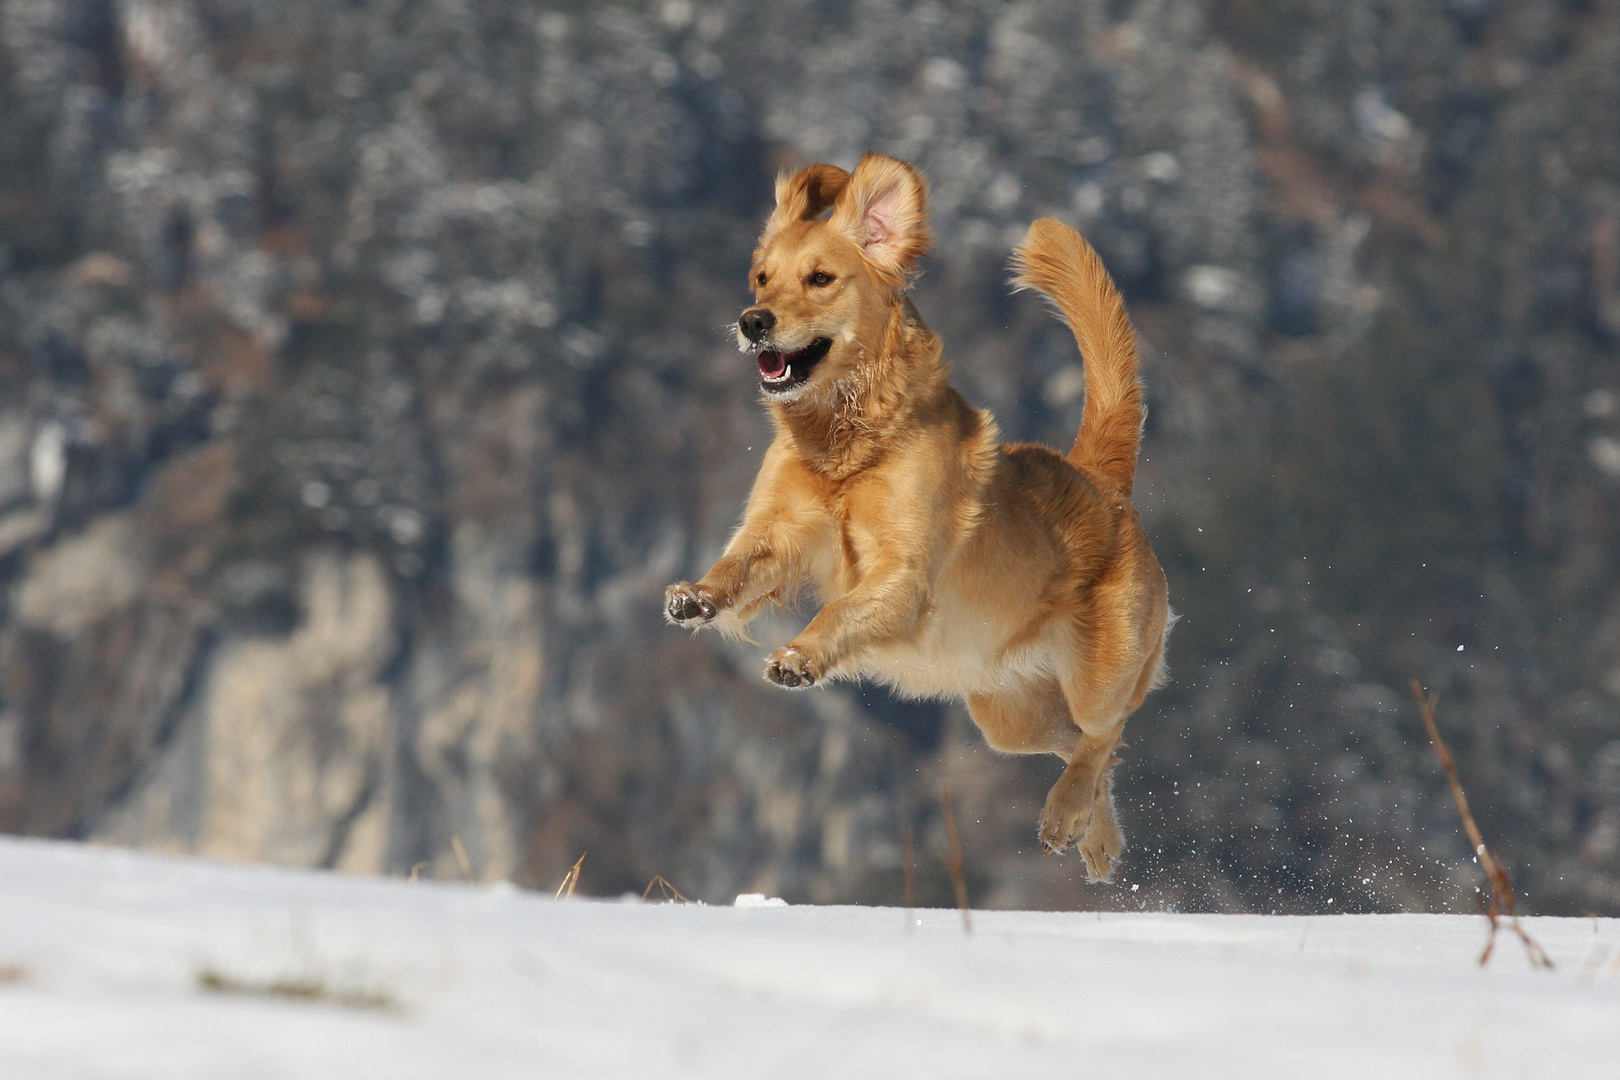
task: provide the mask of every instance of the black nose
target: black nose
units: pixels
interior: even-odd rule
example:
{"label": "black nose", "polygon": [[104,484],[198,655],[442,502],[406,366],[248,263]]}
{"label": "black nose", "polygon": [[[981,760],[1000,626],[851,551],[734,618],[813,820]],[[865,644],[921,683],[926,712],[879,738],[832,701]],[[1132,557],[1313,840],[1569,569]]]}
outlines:
{"label": "black nose", "polygon": [[767,309],[756,309],[746,310],[739,319],[739,326],[743,334],[752,342],[760,342],[777,323],[773,313]]}

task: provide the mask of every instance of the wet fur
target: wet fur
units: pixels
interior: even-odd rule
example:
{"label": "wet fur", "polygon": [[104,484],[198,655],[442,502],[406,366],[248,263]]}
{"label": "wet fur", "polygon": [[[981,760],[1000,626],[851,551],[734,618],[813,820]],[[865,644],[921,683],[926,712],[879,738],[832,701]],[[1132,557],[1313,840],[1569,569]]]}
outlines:
{"label": "wet fur", "polygon": [[1133,336],[1121,298],[1092,248],[1075,231],[1049,218],[1035,222],[1014,256],[1015,285],[1043,293],[1073,330],[1084,358],[1087,384],[1081,431],[1067,456],[1040,445],[1002,445],[993,420],[950,387],[940,344],[904,293],[928,247],[925,182],[908,164],[868,153],[852,173],[821,163],[782,177],[750,274],[758,310],[775,317],[767,338],[742,347],[798,350],[825,336],[834,344],[803,385],[784,397],[765,394],[776,432],[751,492],[743,522],[720,559],[699,582],[670,586],[666,606],[671,621],[740,633],[754,614],[810,583],[824,604],[802,633],[767,658],[766,678],[782,686],[805,687],[834,678],[875,678],[908,695],[962,699],[991,747],[1010,753],[1055,753],[1067,762],[1040,815],[1040,840],[1050,852],[1078,843],[1090,878],[1107,880],[1124,844],[1112,808],[1110,772],[1125,720],[1162,678],[1164,641],[1171,621],[1165,581],[1130,499],[1143,415]]}

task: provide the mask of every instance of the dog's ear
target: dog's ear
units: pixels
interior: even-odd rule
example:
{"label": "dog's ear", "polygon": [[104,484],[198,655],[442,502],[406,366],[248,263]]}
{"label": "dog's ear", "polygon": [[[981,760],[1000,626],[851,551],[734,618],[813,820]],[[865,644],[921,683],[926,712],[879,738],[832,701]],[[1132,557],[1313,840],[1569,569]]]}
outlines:
{"label": "dog's ear", "polygon": [[818,162],[805,167],[793,173],[784,172],[778,175],[776,183],[776,207],[767,221],[762,238],[762,244],[784,226],[793,222],[811,220],[819,216],[831,206],[850,179],[850,174],[837,166]]}
{"label": "dog's ear", "polygon": [[919,260],[928,252],[931,238],[927,228],[927,187],[922,175],[909,165],[891,157],[871,152],[864,155],[837,199],[829,223],[859,244],[870,263],[887,282],[902,288],[917,272]]}

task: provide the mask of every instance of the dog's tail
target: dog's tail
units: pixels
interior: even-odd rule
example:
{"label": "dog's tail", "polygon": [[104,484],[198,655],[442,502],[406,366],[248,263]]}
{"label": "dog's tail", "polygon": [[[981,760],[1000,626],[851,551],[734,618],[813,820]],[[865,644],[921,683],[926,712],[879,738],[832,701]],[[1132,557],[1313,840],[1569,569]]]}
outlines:
{"label": "dog's tail", "polygon": [[1047,218],[1036,220],[1013,255],[1014,287],[1038,290],[1051,301],[1074,334],[1082,356],[1085,375],[1085,396],[1081,426],[1068,460],[1113,482],[1128,498],[1131,492],[1144,417],[1133,332],[1121,297],[1097,253],[1076,231],[1055,219]]}

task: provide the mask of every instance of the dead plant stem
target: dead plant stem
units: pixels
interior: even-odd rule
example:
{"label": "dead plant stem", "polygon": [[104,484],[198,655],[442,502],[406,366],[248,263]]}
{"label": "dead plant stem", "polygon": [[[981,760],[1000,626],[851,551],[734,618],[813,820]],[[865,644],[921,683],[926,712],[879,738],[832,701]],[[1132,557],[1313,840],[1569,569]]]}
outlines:
{"label": "dead plant stem", "polygon": [[1449,749],[1439,731],[1435,716],[1438,696],[1424,694],[1419,680],[1412,678],[1411,687],[1428,734],[1435,749],[1447,779],[1467,836],[1487,877],[1488,891],[1482,890],[1481,904],[1490,926],[1488,941],[1478,963],[1486,965],[1492,954],[1500,919],[1505,918],[1524,945],[1533,968],[1554,969],[1553,961],[1521,924],[1515,909],[1515,896],[1508,873],[1487,847],[1470,809]]}
{"label": "dead plant stem", "polygon": [[913,828],[909,822],[902,828],[903,858],[903,895],[906,927],[909,934],[914,928],[915,922],[914,912],[915,904],[915,849]]}
{"label": "dead plant stem", "polygon": [[690,903],[691,901],[677,890],[670,881],[661,874],[657,874],[648,884],[642,896],[643,901],[647,900],[655,886],[659,887],[665,901],[670,902]]}
{"label": "dead plant stem", "polygon": [[579,880],[583,863],[587,853],[583,851],[578,860],[574,863],[565,876],[553,899],[564,899],[572,897]]}
{"label": "dead plant stem", "polygon": [[965,934],[972,934],[972,929],[968,890],[964,868],[963,849],[952,796],[948,787],[941,790],[941,798],[948,843],[946,868],[952,880],[958,905],[961,912]]}

